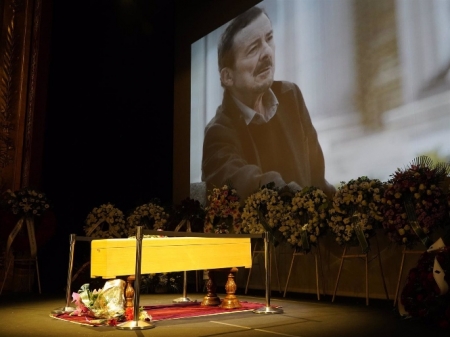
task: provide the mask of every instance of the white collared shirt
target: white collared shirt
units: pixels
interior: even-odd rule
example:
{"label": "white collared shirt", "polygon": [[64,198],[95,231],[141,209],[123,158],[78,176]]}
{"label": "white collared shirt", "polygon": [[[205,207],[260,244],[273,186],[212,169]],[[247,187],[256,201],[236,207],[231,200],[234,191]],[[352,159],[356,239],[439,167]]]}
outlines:
{"label": "white collared shirt", "polygon": [[248,126],[251,123],[260,124],[267,123],[275,114],[277,110],[278,105],[278,101],[275,95],[270,88],[269,91],[263,96],[262,101],[264,108],[265,115],[257,112],[244,104],[239,100],[236,97],[232,96],[235,102],[241,111],[243,115],[245,121]]}

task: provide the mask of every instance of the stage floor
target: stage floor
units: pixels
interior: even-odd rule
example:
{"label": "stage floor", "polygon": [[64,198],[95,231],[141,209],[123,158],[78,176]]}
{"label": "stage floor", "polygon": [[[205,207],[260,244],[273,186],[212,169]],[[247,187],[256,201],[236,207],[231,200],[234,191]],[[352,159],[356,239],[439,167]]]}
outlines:
{"label": "stage floor", "polygon": [[[68,336],[100,337],[117,336],[190,336],[246,337],[277,336],[318,337],[325,336],[339,337],[400,336],[430,336],[437,337],[450,335],[450,328],[444,329],[430,326],[421,321],[401,318],[393,306],[393,301],[371,299],[367,307],[364,298],[345,298],[337,297],[333,303],[330,296],[322,296],[319,302],[315,296],[298,294],[282,296],[272,295],[270,305],[282,307],[284,313],[260,313],[248,312],[183,319],[156,321],[154,328],[146,330],[120,330],[113,327],[91,327],[54,319],[49,316],[53,309],[65,306],[66,302],[64,296],[29,293],[5,293],[0,296],[0,336],[31,336],[35,337]],[[182,294],[141,294],[140,305],[152,305],[169,304]],[[251,296],[238,295],[239,300],[267,304],[265,294],[252,294]],[[205,294],[186,294],[190,299],[200,301]],[[218,294],[222,299],[224,295]]]}

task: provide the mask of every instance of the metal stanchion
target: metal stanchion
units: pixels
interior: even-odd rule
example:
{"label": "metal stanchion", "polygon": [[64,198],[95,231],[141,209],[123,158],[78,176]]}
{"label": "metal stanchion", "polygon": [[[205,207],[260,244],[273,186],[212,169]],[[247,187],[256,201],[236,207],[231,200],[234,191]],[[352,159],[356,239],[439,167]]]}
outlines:
{"label": "metal stanchion", "polygon": [[135,276],[135,282],[134,286],[135,290],[134,297],[134,320],[130,321],[117,325],[116,328],[122,330],[139,330],[150,329],[156,327],[152,323],[139,320],[139,307],[140,289],[141,269],[142,245],[143,231],[142,233],[143,226],[137,226],[136,241],[136,253]]}
{"label": "metal stanchion", "polygon": [[253,310],[254,313],[271,314],[276,314],[283,313],[283,309],[270,306],[270,292],[271,294],[270,273],[271,269],[270,264],[270,256],[271,252],[270,251],[269,232],[266,231],[264,238],[264,247],[266,279],[266,306]]}
{"label": "metal stanchion", "polygon": [[173,300],[173,303],[181,303],[196,302],[187,297],[187,273],[188,272],[184,271],[183,289],[183,296]]}
{"label": "metal stanchion", "polygon": [[70,234],[70,241],[69,262],[68,273],[67,277],[66,292],[66,306],[62,308],[59,308],[52,310],[53,315],[54,314],[60,314],[68,312],[72,312],[76,309],[74,307],[70,306],[71,300],[71,289],[72,277],[73,267],[74,253],[76,238],[76,234]]}

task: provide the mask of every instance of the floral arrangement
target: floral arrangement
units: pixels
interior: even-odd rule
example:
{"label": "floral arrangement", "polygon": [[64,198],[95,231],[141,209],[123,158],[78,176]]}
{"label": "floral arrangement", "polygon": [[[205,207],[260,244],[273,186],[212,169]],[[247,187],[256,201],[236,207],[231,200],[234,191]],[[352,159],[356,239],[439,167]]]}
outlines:
{"label": "floral arrangement", "polygon": [[[102,289],[90,291],[88,283],[82,285],[79,291],[72,294],[72,301],[76,306],[75,310],[70,313],[70,315],[86,316],[87,321],[92,324],[106,324],[114,327],[119,322],[134,319],[134,308],[125,308],[125,300],[124,296],[125,280],[117,279],[107,281]],[[139,316],[139,320],[150,321],[153,319],[141,306]],[[88,317],[93,318],[89,320]]]}
{"label": "floral arrangement", "polygon": [[178,231],[186,227],[185,230],[188,232],[203,232],[204,228],[205,216],[206,213],[204,208],[199,201],[191,198],[187,198],[182,200],[180,204],[174,206],[169,218],[168,222],[167,229],[171,231]]}
{"label": "floral arrangement", "polygon": [[240,198],[235,189],[233,189],[229,183],[219,188],[213,188],[212,192],[208,195],[208,205],[205,209],[206,213],[204,227],[204,232],[207,233],[221,233],[219,234],[233,233],[237,234],[241,232],[241,221]]}
{"label": "floral arrangement", "polygon": [[290,209],[290,204],[277,189],[275,189],[273,184],[263,185],[257,192],[252,194],[246,199],[242,214],[242,230],[244,233],[255,234],[265,233],[266,231],[279,238],[278,232],[282,236],[279,230],[283,225],[286,220],[286,214]]}
{"label": "floral arrangement", "polygon": [[128,236],[136,235],[136,226],[142,226],[147,229],[157,230],[161,230],[165,229],[165,226],[170,215],[166,213],[163,207],[159,205],[159,200],[153,200],[153,201],[142,205],[135,208],[131,214],[127,218],[127,222],[129,226]]}
{"label": "floral arrangement", "polygon": [[117,238],[124,237],[128,231],[123,212],[110,203],[107,203],[93,209],[88,215],[85,222],[84,230],[87,236],[99,238]]}
{"label": "floral arrangement", "polygon": [[46,211],[50,208],[50,204],[45,194],[30,188],[24,188],[14,192],[9,189],[5,192],[5,198],[6,206],[15,214],[22,216],[40,216]]}
{"label": "floral arrangement", "polygon": [[117,279],[107,281],[102,289],[96,289],[92,291],[89,288],[89,283],[83,284],[77,293],[72,294],[73,301],[76,305],[76,309],[70,315],[83,315],[100,318],[111,319],[119,319],[123,317],[124,311],[124,305],[125,301],[124,296],[124,292],[125,280]]}
{"label": "floral arrangement", "polygon": [[448,220],[448,197],[441,187],[447,178],[448,172],[448,166],[442,165],[434,166],[431,160],[425,156],[415,158],[409,166],[404,169],[399,169],[392,175],[385,193],[383,209],[384,217],[383,225],[390,240],[393,242],[410,247],[421,240],[427,247],[431,242],[427,237],[439,226],[443,226]]}
{"label": "floral arrangement", "polygon": [[382,197],[384,193],[385,184],[377,179],[370,179],[363,175],[355,180],[351,180],[346,183],[342,182],[333,198],[332,205],[329,211],[328,225],[335,237],[336,241],[341,245],[360,245],[363,251],[368,251],[368,246],[367,239],[375,235],[375,229],[383,220],[381,208],[382,204]]}
{"label": "floral arrangement", "polygon": [[279,229],[283,234],[289,244],[296,250],[310,250],[310,244],[316,245],[319,237],[326,232],[329,203],[327,196],[321,189],[314,187],[305,187],[300,191],[296,192],[291,201],[291,210],[285,214],[285,220]]}
{"label": "floral arrangement", "polygon": [[419,259],[416,267],[411,269],[408,275],[407,282],[401,293],[401,302],[409,316],[422,319],[432,324],[436,324],[442,328],[450,328],[450,292],[443,293],[433,276],[435,259],[436,259],[443,270],[446,271],[444,279],[448,286],[450,283],[450,245],[436,251],[424,252]]}

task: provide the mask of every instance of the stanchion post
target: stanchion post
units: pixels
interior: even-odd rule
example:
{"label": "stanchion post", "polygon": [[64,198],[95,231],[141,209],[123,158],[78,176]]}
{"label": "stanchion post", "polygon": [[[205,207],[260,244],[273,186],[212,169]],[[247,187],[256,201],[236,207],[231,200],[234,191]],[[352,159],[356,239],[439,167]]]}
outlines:
{"label": "stanchion post", "polygon": [[143,231],[142,233],[143,226],[137,226],[136,241],[136,253],[135,276],[135,282],[134,286],[135,290],[134,297],[134,320],[130,321],[117,325],[116,328],[122,330],[139,330],[150,329],[155,327],[152,323],[139,320],[139,305],[140,291],[141,269],[142,245]]}
{"label": "stanchion post", "polygon": [[70,244],[69,259],[69,263],[67,279],[66,292],[66,304],[65,311],[73,311],[73,307],[70,307],[71,299],[71,288],[72,278],[73,268],[74,254],[76,238],[76,234],[70,234]]}
{"label": "stanchion post", "polygon": [[76,238],[76,234],[70,234],[70,236],[69,261],[67,279],[66,290],[66,306],[63,308],[59,308],[52,310],[52,313],[57,314],[59,314],[67,312],[72,312],[76,309],[74,307],[70,306],[71,300],[71,286],[72,280],[73,266],[74,254]]}
{"label": "stanchion post", "polygon": [[270,304],[271,283],[270,270],[271,272],[270,262],[270,243],[269,232],[266,231],[264,237],[264,244],[265,272],[266,294],[266,306],[254,310],[253,312],[255,313],[272,314],[276,314],[283,313],[283,309],[272,307]]}
{"label": "stanchion post", "polygon": [[197,301],[193,301],[188,297],[187,296],[187,273],[185,270],[184,273],[183,278],[184,276],[183,283],[183,296],[173,300],[173,303],[182,303],[195,302]]}

